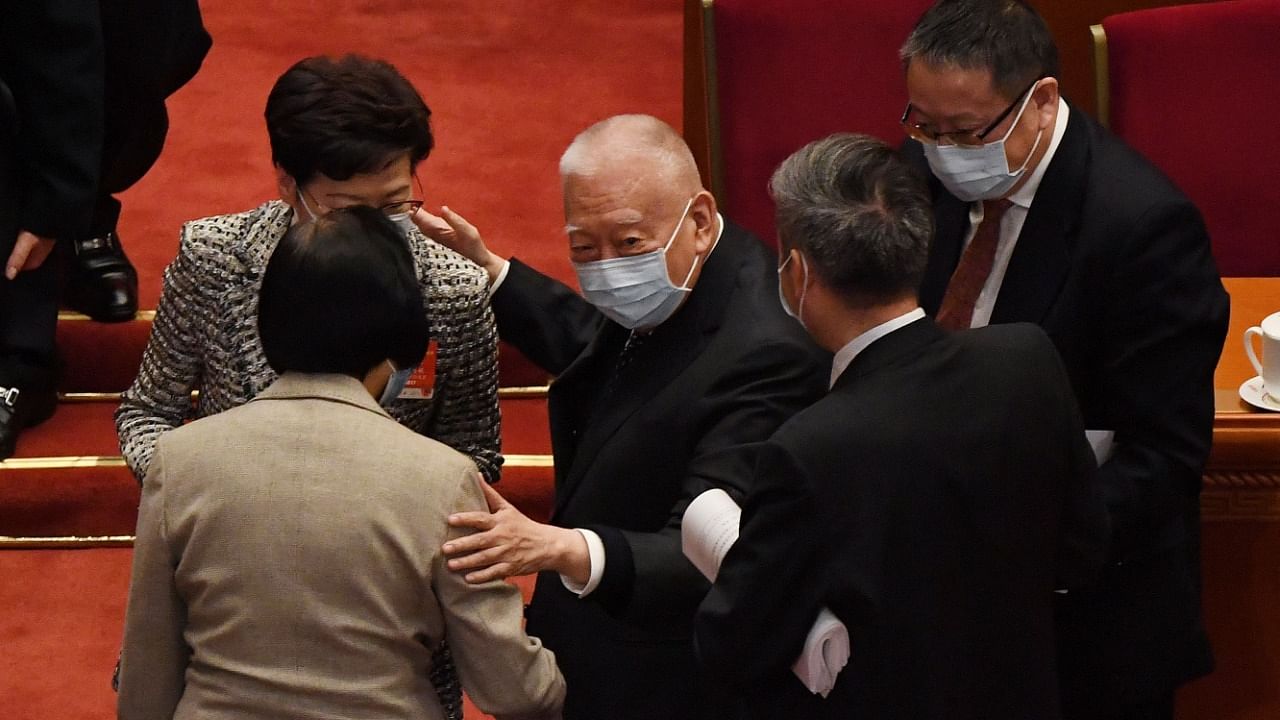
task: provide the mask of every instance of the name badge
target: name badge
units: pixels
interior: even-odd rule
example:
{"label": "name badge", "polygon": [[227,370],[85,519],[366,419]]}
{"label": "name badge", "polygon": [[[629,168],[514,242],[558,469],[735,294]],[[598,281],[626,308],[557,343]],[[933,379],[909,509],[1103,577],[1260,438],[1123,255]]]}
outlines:
{"label": "name badge", "polygon": [[404,388],[398,396],[398,399],[426,400],[433,398],[436,373],[436,365],[438,349],[438,343],[434,339],[429,342],[427,351],[421,364],[414,370]]}

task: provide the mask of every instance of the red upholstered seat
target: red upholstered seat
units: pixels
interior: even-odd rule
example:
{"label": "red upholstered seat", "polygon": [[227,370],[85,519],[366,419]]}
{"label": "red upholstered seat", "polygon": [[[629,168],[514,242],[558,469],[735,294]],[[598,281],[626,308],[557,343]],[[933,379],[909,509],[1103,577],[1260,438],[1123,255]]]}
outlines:
{"label": "red upholstered seat", "polygon": [[[898,50],[930,0],[863,0],[834,2],[830,0],[703,0],[702,21],[711,20],[707,51],[714,84],[709,102],[711,117],[711,161],[723,167],[723,187],[716,187],[719,202],[733,219],[773,243],[773,208],[767,193],[767,182],[778,163],[805,143],[838,131],[865,132],[897,144],[904,138],[897,122],[907,98]],[[718,144],[715,122],[718,114]]]}
{"label": "red upholstered seat", "polygon": [[1280,239],[1274,214],[1280,202],[1280,145],[1273,130],[1280,116],[1280,0],[1238,0],[1144,10],[1115,15],[1104,19],[1110,87],[1109,97],[1099,95],[1099,108],[1109,102],[1109,127],[1161,168],[1195,201],[1205,216],[1219,267],[1224,276],[1280,276]]}

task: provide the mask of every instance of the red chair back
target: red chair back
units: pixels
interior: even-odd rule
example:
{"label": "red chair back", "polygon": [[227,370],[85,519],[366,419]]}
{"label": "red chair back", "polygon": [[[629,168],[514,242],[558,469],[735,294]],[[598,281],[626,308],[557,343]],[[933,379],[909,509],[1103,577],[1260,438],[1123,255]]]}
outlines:
{"label": "red chair back", "polygon": [[1280,119],[1280,0],[1234,0],[1136,11],[1107,17],[1102,23],[1106,33],[1110,128],[1163,170],[1202,209],[1220,270],[1224,276],[1280,276],[1280,234],[1276,229],[1275,211],[1280,204],[1280,146],[1273,127]]}
{"label": "red chair back", "polygon": [[898,57],[899,48],[931,0],[785,0],[715,0],[710,4],[714,46],[707,49],[714,67],[715,92],[710,101],[720,126],[712,129],[712,163],[721,163],[723,182],[718,199],[734,221],[750,229],[770,243],[774,242],[773,207],[767,192],[768,179],[783,159],[806,143],[838,131],[861,132],[877,136],[896,146],[904,139],[898,121],[906,102],[904,75]]}

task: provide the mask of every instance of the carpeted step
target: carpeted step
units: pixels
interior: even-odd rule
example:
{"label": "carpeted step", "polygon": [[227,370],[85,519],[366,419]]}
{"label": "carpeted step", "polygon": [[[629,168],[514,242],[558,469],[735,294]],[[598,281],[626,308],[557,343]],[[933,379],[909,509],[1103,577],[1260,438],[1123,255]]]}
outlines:
{"label": "carpeted step", "polygon": [[[27,537],[131,535],[135,526],[139,487],[120,456],[112,417],[116,401],[63,402],[51,420],[22,434],[15,458],[0,463],[0,536]],[[544,397],[537,393],[504,393],[501,402],[503,418],[503,451],[507,458],[499,490],[532,518],[543,520],[549,517],[554,483]]]}
{"label": "carpeted step", "polygon": [[[136,376],[151,329],[154,311],[140,311],[134,320],[125,323],[105,324],[97,323],[78,313],[60,312],[57,335],[58,349],[62,367],[59,389],[65,393],[98,393],[121,392],[131,384]],[[499,383],[501,387],[546,386],[549,376],[527,359],[516,348],[500,342],[499,353]]]}
{"label": "carpeted step", "polygon": [[143,352],[151,330],[152,311],[139,312],[136,319],[128,322],[108,324],[97,323],[78,313],[60,312],[57,330],[57,344],[62,370],[59,386],[63,393],[92,393],[123,392],[136,376]]}

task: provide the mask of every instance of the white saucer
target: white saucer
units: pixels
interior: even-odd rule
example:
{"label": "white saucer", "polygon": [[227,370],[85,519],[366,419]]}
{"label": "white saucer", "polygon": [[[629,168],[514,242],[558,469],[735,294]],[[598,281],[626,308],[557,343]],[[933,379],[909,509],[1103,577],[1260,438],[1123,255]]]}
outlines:
{"label": "white saucer", "polygon": [[1280,401],[1274,398],[1263,390],[1263,381],[1261,376],[1255,376],[1241,385],[1239,389],[1240,397],[1246,402],[1254,407],[1265,410],[1280,412]]}

